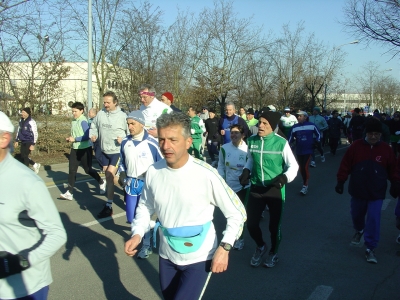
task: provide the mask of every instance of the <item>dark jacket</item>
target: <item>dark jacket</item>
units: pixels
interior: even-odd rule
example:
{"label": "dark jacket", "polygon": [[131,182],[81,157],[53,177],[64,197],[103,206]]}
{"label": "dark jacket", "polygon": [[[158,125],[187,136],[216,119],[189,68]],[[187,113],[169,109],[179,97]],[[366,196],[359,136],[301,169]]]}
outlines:
{"label": "dark jacket", "polygon": [[205,125],[206,131],[208,134],[207,140],[211,140],[213,142],[220,142],[221,140],[221,138],[219,132],[218,133],[219,118],[215,117],[213,118],[208,118],[208,119],[204,121]]}
{"label": "dark jacket", "polygon": [[29,117],[24,120],[22,117],[21,120],[19,122],[19,128],[16,140],[17,141],[25,142],[34,143],[34,135],[31,122],[32,120],[31,116],[27,116]]}
{"label": "dark jacket", "polygon": [[327,123],[329,127],[328,131],[329,133],[329,137],[336,138],[340,138],[341,136],[341,130],[343,130],[344,126],[342,121],[338,118],[337,117],[333,117],[328,120]]}
{"label": "dark jacket", "polygon": [[393,151],[387,143],[383,142],[379,142],[372,146],[363,139],[360,139],[353,142],[346,152],[341,162],[337,175],[337,182],[345,182],[350,174],[348,190],[349,194],[355,198],[367,200],[378,200],[385,199],[387,186],[387,180],[394,181],[399,181],[399,176],[396,171],[396,159]]}
{"label": "dark jacket", "polygon": [[173,111],[178,112],[182,112],[180,109],[173,105],[170,105],[170,107]]}

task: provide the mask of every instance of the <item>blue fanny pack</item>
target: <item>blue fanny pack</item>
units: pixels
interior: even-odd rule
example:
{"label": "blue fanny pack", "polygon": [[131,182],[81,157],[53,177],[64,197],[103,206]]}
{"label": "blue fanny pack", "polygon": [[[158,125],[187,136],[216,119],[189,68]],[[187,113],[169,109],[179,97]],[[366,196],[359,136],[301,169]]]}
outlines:
{"label": "blue fanny pack", "polygon": [[[210,227],[212,221],[210,221],[203,225],[189,226],[178,227],[174,228],[167,228],[163,226],[157,221],[156,225],[154,229],[155,234],[159,226],[168,243],[171,248],[178,253],[185,254],[197,251],[203,243]],[[154,246],[155,248],[155,238],[153,235]]]}

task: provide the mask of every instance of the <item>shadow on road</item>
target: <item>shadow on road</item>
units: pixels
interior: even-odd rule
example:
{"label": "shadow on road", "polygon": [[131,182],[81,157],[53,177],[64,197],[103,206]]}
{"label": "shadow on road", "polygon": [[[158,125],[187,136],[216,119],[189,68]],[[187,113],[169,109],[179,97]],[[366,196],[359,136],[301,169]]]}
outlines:
{"label": "shadow on road", "polygon": [[[118,262],[116,256],[117,250],[113,241],[110,239],[86,227],[80,226],[80,224],[72,222],[66,213],[60,213],[62,221],[67,231],[67,242],[65,246],[65,251],[62,256],[66,261],[70,260],[70,255],[75,247],[79,248],[81,252],[89,261],[93,269],[101,280],[103,284],[104,294],[107,299],[141,299],[132,295],[121,282]],[[89,238],[97,242],[95,249],[88,247],[87,237],[91,237]]]}

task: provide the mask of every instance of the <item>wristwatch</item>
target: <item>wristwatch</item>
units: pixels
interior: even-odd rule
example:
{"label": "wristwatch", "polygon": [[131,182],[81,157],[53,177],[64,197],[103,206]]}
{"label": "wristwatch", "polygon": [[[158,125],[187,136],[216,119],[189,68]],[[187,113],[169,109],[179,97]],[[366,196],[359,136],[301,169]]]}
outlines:
{"label": "wristwatch", "polygon": [[20,265],[23,270],[28,269],[30,267],[30,263],[29,262],[26,258],[21,255],[17,255],[19,256],[19,261]]}
{"label": "wristwatch", "polygon": [[222,242],[218,245],[221,246],[224,250],[229,251],[232,249],[232,245],[231,245],[228,243]]}

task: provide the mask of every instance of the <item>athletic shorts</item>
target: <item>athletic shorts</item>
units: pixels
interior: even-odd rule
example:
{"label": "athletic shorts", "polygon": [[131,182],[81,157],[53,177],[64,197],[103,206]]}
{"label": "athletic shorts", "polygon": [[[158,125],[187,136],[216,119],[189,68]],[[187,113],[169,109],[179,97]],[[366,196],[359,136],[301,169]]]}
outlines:
{"label": "athletic shorts", "polygon": [[118,164],[120,155],[118,154],[120,153],[111,154],[107,154],[103,152],[102,153],[102,159],[105,164],[103,165],[106,166],[115,166],[115,168]]}

